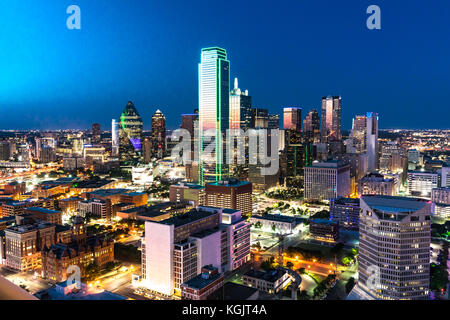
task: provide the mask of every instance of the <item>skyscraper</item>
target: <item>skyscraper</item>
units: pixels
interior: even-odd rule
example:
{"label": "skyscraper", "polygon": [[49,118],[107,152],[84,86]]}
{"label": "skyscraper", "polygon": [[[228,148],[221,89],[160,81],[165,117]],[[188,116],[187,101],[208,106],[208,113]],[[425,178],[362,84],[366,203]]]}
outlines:
{"label": "skyscraper", "polygon": [[269,114],[268,117],[268,129],[280,129],[280,127],[279,122],[280,118],[279,114]]}
{"label": "skyscraper", "polygon": [[341,133],[341,96],[329,96],[327,97],[322,97],[321,122],[321,142],[339,141],[342,138]]}
{"label": "skyscraper", "polygon": [[259,108],[252,108],[251,111],[251,116],[252,118],[251,123],[251,127],[253,128],[262,129],[266,129],[268,128],[269,118],[268,110],[267,109]]}
{"label": "skyscraper", "polygon": [[112,139],[111,138],[112,144],[112,156],[118,156],[119,154],[119,130],[118,123],[116,119],[112,119],[111,135]]}
{"label": "skyscraper", "polygon": [[152,116],[152,137],[151,141],[152,153],[152,157],[159,159],[163,159],[166,149],[166,121],[165,117],[162,112],[158,109]]}
{"label": "skyscraper", "polygon": [[368,171],[375,171],[378,167],[378,114],[372,112],[368,112],[366,118],[367,118],[366,141],[366,151],[368,158]]}
{"label": "skyscraper", "polygon": [[356,115],[352,122],[352,131],[351,133],[352,143],[356,153],[365,153],[366,151],[366,135],[367,123],[367,119],[365,115]]}
{"label": "skyscraper", "polygon": [[349,299],[372,299],[393,300],[418,299],[428,299],[430,279],[430,234],[431,222],[429,201],[423,199],[385,196],[362,196],[360,203],[361,207],[359,225],[360,239],[358,272],[359,278],[357,285],[350,295]]}
{"label": "skyscraper", "polygon": [[120,162],[124,165],[128,165],[136,163],[141,160],[142,152],[141,141],[142,143],[143,122],[137,110],[131,101],[129,101],[120,117],[119,128],[119,154]]}
{"label": "skyscraper", "polygon": [[251,117],[251,96],[248,95],[248,90],[241,91],[238,86],[238,80],[239,79],[235,78],[234,83],[234,89],[230,93],[230,129],[241,129],[245,131],[250,127]]}
{"label": "skyscraper", "polygon": [[[219,181],[226,173],[227,169],[224,163],[224,157],[226,153],[224,149],[224,142],[222,136],[229,127],[229,99],[230,95],[229,82],[230,63],[227,59],[226,50],[218,47],[206,48],[201,50],[201,61],[199,65],[199,167],[199,183],[203,184],[207,181]],[[205,148],[211,143],[215,145],[215,150],[207,154],[204,152]],[[207,134],[205,130],[211,130]],[[215,137],[213,135],[214,131]]]}
{"label": "skyscraper", "polygon": [[312,109],[307,115],[304,120],[303,123],[303,130],[305,138],[306,138],[310,141],[315,142],[319,142],[320,138],[320,118],[318,113],[316,109]]}
{"label": "skyscraper", "polygon": [[287,107],[283,109],[283,126],[285,130],[293,130],[301,132],[302,117],[301,116],[302,108],[296,107]]}
{"label": "skyscraper", "polygon": [[100,143],[101,137],[101,129],[100,124],[96,123],[92,124],[92,143],[94,144],[96,144]]}

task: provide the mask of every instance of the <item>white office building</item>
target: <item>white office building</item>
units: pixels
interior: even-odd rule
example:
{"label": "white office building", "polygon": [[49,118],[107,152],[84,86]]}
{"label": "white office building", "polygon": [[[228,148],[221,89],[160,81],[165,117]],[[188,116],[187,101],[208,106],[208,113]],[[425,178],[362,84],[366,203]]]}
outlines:
{"label": "white office building", "polygon": [[372,300],[405,300],[428,299],[429,293],[430,265],[430,234],[431,230],[430,207],[429,201],[423,199],[386,196],[362,196],[360,203],[361,207],[359,227],[360,236],[359,259],[359,265],[358,269],[359,279],[357,284],[348,297],[349,300],[367,299]]}
{"label": "white office building", "polygon": [[407,173],[407,182],[408,194],[414,196],[424,197],[431,198],[431,193],[432,189],[438,187],[439,176],[437,173],[422,171],[411,171]]}
{"label": "white office building", "polygon": [[350,194],[350,168],[348,164],[340,161],[332,160],[333,161],[322,162],[314,161],[311,166],[305,167],[304,172],[305,180],[304,185],[305,199],[312,200],[328,200],[339,197],[348,197]]}

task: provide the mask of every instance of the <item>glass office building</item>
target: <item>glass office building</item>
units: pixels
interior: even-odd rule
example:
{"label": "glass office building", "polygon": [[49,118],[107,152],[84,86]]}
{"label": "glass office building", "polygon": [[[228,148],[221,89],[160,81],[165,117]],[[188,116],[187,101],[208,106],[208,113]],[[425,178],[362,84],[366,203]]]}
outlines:
{"label": "glass office building", "polygon": [[[216,47],[206,48],[201,50],[201,61],[199,65],[199,171],[199,183],[203,184],[207,181],[219,181],[228,170],[224,163],[225,151],[223,137],[226,131],[229,127],[229,81],[230,77],[229,73],[230,63],[227,59],[226,50]],[[209,152],[204,152],[208,145],[215,143],[215,148]]]}

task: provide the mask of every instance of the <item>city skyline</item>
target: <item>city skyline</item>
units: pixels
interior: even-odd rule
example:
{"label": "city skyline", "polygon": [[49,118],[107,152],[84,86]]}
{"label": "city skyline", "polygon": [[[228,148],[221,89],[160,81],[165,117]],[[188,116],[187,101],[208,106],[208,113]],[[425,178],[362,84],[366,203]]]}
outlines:
{"label": "city skyline", "polygon": [[[231,62],[230,79],[239,78],[241,86],[250,91],[254,106],[268,109],[270,113],[281,114],[284,106],[297,105],[306,113],[313,108],[319,110],[321,96],[342,95],[342,130],[350,130],[353,116],[370,110],[380,114],[380,128],[429,129],[447,129],[448,108],[442,107],[448,85],[446,70],[449,46],[438,40],[443,29],[430,14],[443,14],[439,8],[422,8],[417,1],[409,2],[407,8],[382,1],[378,3],[383,13],[383,29],[369,31],[365,26],[367,3],[354,6],[335,4],[327,0],[325,9],[314,4],[293,4],[292,13],[282,9],[282,5],[273,12],[273,23],[266,26],[259,24],[267,5],[263,3],[257,8],[249,4],[241,4],[237,18],[246,16],[250,19],[236,19],[227,32],[221,26],[205,29],[198,19],[226,21],[226,14],[217,12],[217,3],[205,8],[200,2],[192,4],[192,10],[172,25],[174,14],[163,4],[144,4],[133,7],[114,1],[108,9],[99,4],[79,1],[83,21],[81,30],[68,30],[65,26],[65,4],[56,5],[50,2],[22,6],[12,3],[2,10],[6,40],[11,47],[0,62],[4,75],[0,81],[0,103],[9,117],[0,122],[1,129],[85,129],[96,121],[105,129],[130,99],[142,114],[144,129],[149,130],[151,116],[158,108],[167,116],[167,129],[179,128],[181,113],[191,113],[198,107],[197,62],[201,48],[216,46],[225,48]],[[325,38],[331,46],[340,46],[331,54],[321,46]],[[441,116],[423,119],[419,113],[425,109]],[[44,8],[39,19],[32,14],[37,6]],[[319,14],[323,17],[320,25],[312,19]],[[185,42],[186,32],[197,35]],[[346,18],[334,24],[333,16]],[[264,61],[264,75],[260,67]],[[285,22],[280,18],[288,14]],[[407,24],[412,19],[417,24]]]}

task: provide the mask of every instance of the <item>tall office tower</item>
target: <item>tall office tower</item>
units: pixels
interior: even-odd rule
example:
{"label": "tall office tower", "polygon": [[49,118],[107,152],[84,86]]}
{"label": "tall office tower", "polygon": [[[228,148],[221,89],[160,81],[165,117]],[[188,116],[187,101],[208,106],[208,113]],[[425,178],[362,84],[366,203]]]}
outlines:
{"label": "tall office tower", "polygon": [[129,165],[134,164],[141,160],[142,152],[142,148],[141,144],[142,142],[143,122],[137,110],[131,101],[129,101],[121,115],[119,125],[119,158],[122,165]]}
{"label": "tall office tower", "polygon": [[269,114],[268,117],[268,129],[280,129],[279,123],[280,117],[278,114]]}
{"label": "tall office tower", "polygon": [[268,128],[269,116],[268,111],[267,109],[259,108],[252,108],[251,111],[251,126],[252,128],[261,129],[266,129]]}
{"label": "tall office tower", "polygon": [[407,159],[405,155],[405,150],[401,146],[394,142],[390,141],[382,144],[381,149],[380,165],[379,166],[380,170],[389,171],[395,173],[402,172],[407,170]]}
{"label": "tall office tower", "polygon": [[231,209],[238,210],[245,214],[252,214],[252,183],[245,181],[241,181],[234,179],[219,181],[205,184],[206,204],[208,206]]}
{"label": "tall office tower", "polygon": [[416,170],[417,167],[421,165],[421,156],[420,151],[419,151],[415,149],[409,149],[407,150],[408,164],[408,170]]}
{"label": "tall office tower", "polygon": [[150,137],[145,137],[143,140],[142,147],[142,151],[143,163],[145,163],[147,164],[151,162],[152,154],[152,142]]}
{"label": "tall office tower", "polygon": [[368,112],[366,117],[367,121],[366,136],[366,151],[368,158],[368,171],[373,171],[377,169],[379,165],[378,160],[378,153],[379,149],[378,144],[378,114],[372,112]]}
{"label": "tall office tower", "polygon": [[431,198],[431,193],[433,188],[438,188],[439,175],[437,173],[422,171],[409,171],[407,174],[407,184],[408,194],[413,196],[417,196]]}
{"label": "tall office tower", "polygon": [[180,128],[183,129],[187,130],[191,136],[191,140],[193,140],[194,139],[196,124],[195,124],[198,119],[198,113],[194,113],[192,114],[183,114],[181,115],[182,117]]}
{"label": "tall office tower", "polygon": [[230,93],[229,104],[230,102],[230,129],[241,129],[245,131],[250,127],[251,119],[251,96],[248,95],[248,90],[241,91],[238,86],[238,80],[239,79],[235,78],[234,83],[234,89]]}
{"label": "tall office tower", "polygon": [[101,139],[101,129],[100,124],[96,123],[92,124],[92,142],[93,144],[97,144],[100,143]]}
{"label": "tall office tower", "polygon": [[40,156],[39,161],[42,163],[47,163],[56,161],[56,156],[55,149],[49,145],[43,145],[41,148],[40,152]]}
{"label": "tall office tower", "polygon": [[211,264],[221,272],[234,270],[250,260],[250,224],[243,219],[240,211],[234,210],[209,207],[198,207],[186,213],[178,215],[162,221],[145,221],[145,238],[143,245],[142,265],[145,275],[146,287],[154,291],[169,296],[181,294],[181,285],[200,274],[203,266]]}
{"label": "tall office tower", "polygon": [[286,130],[293,130],[301,132],[302,117],[301,116],[302,108],[296,107],[285,107],[283,110],[283,128]]}
{"label": "tall office tower", "polygon": [[151,138],[152,146],[152,156],[158,159],[162,159],[164,157],[166,150],[166,119],[162,112],[158,109],[152,116],[152,134]]}
{"label": "tall office tower", "polygon": [[312,143],[303,138],[301,131],[290,129],[285,131],[285,149],[281,154],[280,161],[282,174],[282,178],[285,184],[289,186],[297,184],[299,177],[301,180],[304,176],[304,167],[312,164]]}
{"label": "tall office tower", "polygon": [[310,200],[317,200],[321,201],[339,197],[348,197],[350,194],[350,169],[349,165],[342,161],[332,160],[333,161],[321,162],[314,161],[311,166],[305,167],[304,187],[305,199]]}
{"label": "tall office tower", "polygon": [[312,142],[319,142],[320,140],[320,118],[318,113],[316,109],[312,109],[307,115],[303,121],[303,130],[305,138]]}
{"label": "tall office tower", "polygon": [[[226,50],[216,47],[206,48],[201,50],[201,61],[199,65],[199,149],[199,166],[198,170],[199,176],[199,183],[204,185],[205,181],[219,181],[225,176],[228,170],[224,160],[226,155],[225,144],[223,140],[223,136],[229,127],[229,95],[230,63],[227,59]],[[215,143],[215,150],[205,155],[204,151],[207,146]],[[212,130],[207,134],[209,138],[205,138],[206,130]],[[215,137],[212,137],[212,132],[215,132]]]}
{"label": "tall office tower", "polygon": [[[262,164],[258,157],[259,154],[264,154],[267,152],[268,156],[272,156],[271,152],[272,138],[272,132],[269,130],[263,131],[263,129],[249,129],[249,135],[257,135],[261,138],[264,134],[266,135],[265,139],[258,139],[258,143],[257,148],[253,154],[249,154],[248,175],[248,181],[251,182],[253,191],[256,192],[263,192],[268,189],[276,186],[278,182],[280,169],[276,173],[271,175],[267,174],[262,174],[261,171],[266,168],[267,171],[271,164]],[[278,149],[276,152],[278,156]]]}
{"label": "tall office tower", "polygon": [[10,159],[11,155],[11,151],[10,144],[8,141],[1,141],[0,144],[0,160],[5,160],[5,161]]}
{"label": "tall office tower", "polygon": [[363,196],[360,202],[361,208],[359,226],[360,240],[359,253],[358,282],[348,299],[391,300],[428,299],[430,275],[430,237],[431,225],[429,201],[423,199],[385,196]]}
{"label": "tall office tower", "polygon": [[111,138],[112,148],[112,156],[116,157],[117,156],[119,155],[119,127],[118,123],[116,119],[112,119],[111,134],[112,140]]}
{"label": "tall office tower", "polygon": [[358,115],[352,120],[352,124],[351,139],[352,139],[354,148],[356,153],[365,153],[366,151],[366,135],[367,123],[367,119],[365,115]]}
{"label": "tall office tower", "polygon": [[341,96],[329,96],[327,97],[322,97],[321,122],[321,142],[339,141],[342,138],[341,133]]}

